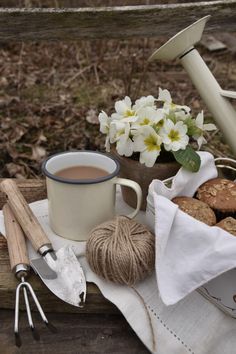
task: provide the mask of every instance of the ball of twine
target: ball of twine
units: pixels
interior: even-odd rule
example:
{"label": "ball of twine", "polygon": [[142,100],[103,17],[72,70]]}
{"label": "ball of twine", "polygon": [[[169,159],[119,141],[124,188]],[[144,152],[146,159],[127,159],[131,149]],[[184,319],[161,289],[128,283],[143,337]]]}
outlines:
{"label": "ball of twine", "polygon": [[124,216],[119,216],[114,219],[104,223],[96,227],[91,231],[86,247],[86,253],[87,259],[92,270],[97,274],[105,279],[121,284],[125,284],[131,286],[143,279],[154,270],[155,256],[155,239],[151,232],[143,225]]}

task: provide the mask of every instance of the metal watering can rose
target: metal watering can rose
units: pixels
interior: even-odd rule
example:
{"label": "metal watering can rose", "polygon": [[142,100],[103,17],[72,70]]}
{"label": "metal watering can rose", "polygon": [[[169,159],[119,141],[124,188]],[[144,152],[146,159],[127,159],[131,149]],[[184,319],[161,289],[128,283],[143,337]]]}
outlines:
{"label": "metal watering can rose", "polygon": [[215,78],[194,46],[201,39],[204,28],[210,16],[208,15],[197,21],[183,30],[181,31],[169,40],[161,47],[153,53],[149,60],[164,60],[162,61],[173,60],[178,58],[190,77],[193,83],[197,89],[200,95],[205,102],[209,110],[212,114],[216,122],[234,153],[236,153],[235,126],[236,118],[236,113],[233,107],[227,98],[236,98],[236,92],[232,91],[222,90]]}

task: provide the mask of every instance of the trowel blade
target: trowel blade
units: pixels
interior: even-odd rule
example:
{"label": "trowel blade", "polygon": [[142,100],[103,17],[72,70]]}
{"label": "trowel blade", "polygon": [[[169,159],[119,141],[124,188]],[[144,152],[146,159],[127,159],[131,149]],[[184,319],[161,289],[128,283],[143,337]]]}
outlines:
{"label": "trowel blade", "polygon": [[52,293],[62,300],[70,304],[78,307],[82,307],[81,303],[85,302],[86,294],[86,282],[83,270],[74,252],[70,246],[66,246],[61,248],[57,251],[52,254],[48,253],[43,257],[31,260],[31,265],[32,267]]}

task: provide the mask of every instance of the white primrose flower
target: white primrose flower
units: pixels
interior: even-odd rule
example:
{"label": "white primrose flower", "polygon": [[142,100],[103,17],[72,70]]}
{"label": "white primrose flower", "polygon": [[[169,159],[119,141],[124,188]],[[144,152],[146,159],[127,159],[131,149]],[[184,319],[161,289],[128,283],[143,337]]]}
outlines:
{"label": "white primrose flower", "polygon": [[129,123],[125,123],[124,125],[124,129],[123,130],[119,132],[119,134],[117,138],[116,147],[117,152],[122,156],[124,155],[128,157],[132,155],[134,150],[134,144],[130,137],[130,125]]}
{"label": "white primrose flower", "polygon": [[178,105],[174,103],[173,102],[170,93],[167,89],[161,90],[163,89],[159,88],[159,95],[157,100],[163,102],[164,102],[163,108],[166,112],[166,114],[173,112],[175,113],[175,118],[178,120],[185,120],[186,118],[190,116],[190,111],[191,111],[190,107],[189,107],[185,105]]}
{"label": "white primrose flower", "polygon": [[126,123],[125,123],[121,121],[113,120],[110,125],[109,135],[110,139],[110,142],[113,143],[117,142],[119,140],[120,136],[124,134],[125,133],[125,129]]}
{"label": "white primrose flower", "polygon": [[136,121],[137,122],[132,123],[131,126],[132,132],[135,136],[136,134],[134,130],[136,130],[140,129],[140,127],[147,125],[151,125],[159,123],[164,117],[164,113],[162,109],[156,109],[153,107],[146,106],[148,107],[146,107],[141,108],[138,112],[138,117]]}
{"label": "white primrose flower", "polygon": [[144,163],[146,167],[151,167],[155,164],[156,160],[160,153],[161,149],[162,140],[161,138],[155,131],[152,127],[147,125],[148,126],[143,126],[140,130],[140,134],[136,136],[133,137],[134,141],[134,151],[140,152],[140,160],[139,158],[140,163]]}
{"label": "white primrose flower", "polygon": [[110,126],[109,139],[110,143],[116,143],[116,148],[117,152],[121,155],[130,156],[133,154],[133,142],[130,137],[130,124],[115,120],[111,122]]}
{"label": "white primrose flower", "polygon": [[110,150],[110,129],[111,117],[110,117],[103,111],[99,114],[98,118],[100,123],[100,132],[104,134],[106,134],[105,147],[106,151],[109,152]]}
{"label": "white primrose flower", "polygon": [[[139,162],[146,165],[148,167],[152,167],[155,163],[162,149],[168,151],[174,152],[186,149],[189,142],[190,137],[196,140],[199,148],[205,143],[204,132],[215,130],[216,126],[213,124],[204,124],[203,111],[197,115],[196,120],[191,114],[189,106],[183,106],[173,103],[169,90],[159,88],[159,95],[157,99],[150,95],[142,97],[136,100],[133,106],[131,100],[127,95],[124,99],[115,102],[115,111],[110,117],[102,110],[98,117],[100,124],[100,132],[106,135],[106,139],[105,143],[106,151],[110,151],[110,144],[114,145],[118,154],[122,156],[130,157],[135,152],[139,152]],[[163,102],[160,109],[156,107],[156,101]]]}
{"label": "white primrose flower", "polygon": [[[184,108],[177,108],[174,110],[175,120],[178,121],[185,121],[186,119],[190,117],[190,108],[186,106],[179,106],[182,107],[186,107]],[[187,109],[187,108],[189,108],[188,112]],[[177,106],[176,104],[175,106]]]}
{"label": "white primrose flower", "polygon": [[199,149],[200,149],[202,144],[206,144],[207,142],[203,135],[204,132],[207,131],[212,131],[218,128],[214,125],[216,124],[208,123],[210,124],[204,124],[204,118],[203,111],[201,111],[197,116],[195,122],[196,127],[199,129],[199,134],[197,134],[193,135],[193,138],[197,141]]}
{"label": "white primrose flower", "polygon": [[144,96],[139,99],[136,100],[134,106],[133,105],[133,110],[137,111],[142,108],[147,107],[151,107],[155,108],[155,103],[156,99],[151,95],[147,95],[149,96]]}
{"label": "white primrose flower", "polygon": [[105,141],[105,145],[104,145],[107,152],[110,152],[110,139],[109,135],[107,135]]}
{"label": "white primrose flower", "polygon": [[99,114],[98,119],[100,123],[100,132],[104,134],[108,134],[109,133],[109,129],[111,121],[111,118],[103,111]]}
{"label": "white primrose flower", "polygon": [[117,101],[115,104],[115,109],[116,113],[113,113],[111,116],[112,120],[121,120],[128,123],[129,122],[133,122],[137,120],[137,117],[136,113],[132,108],[132,104],[131,100],[129,96],[126,96],[123,100]]}
{"label": "white primrose flower", "polygon": [[157,99],[157,101],[162,101],[162,102],[171,104],[172,102],[172,100],[170,92],[166,89],[162,90],[163,89],[159,88],[159,95]]}
{"label": "white primrose flower", "polygon": [[161,130],[160,129],[160,134],[163,140],[165,150],[170,151],[177,151],[180,149],[185,149],[188,144],[189,140],[189,138],[187,134],[187,127],[182,121],[178,121],[175,125],[170,119],[167,119],[164,123],[164,124]]}

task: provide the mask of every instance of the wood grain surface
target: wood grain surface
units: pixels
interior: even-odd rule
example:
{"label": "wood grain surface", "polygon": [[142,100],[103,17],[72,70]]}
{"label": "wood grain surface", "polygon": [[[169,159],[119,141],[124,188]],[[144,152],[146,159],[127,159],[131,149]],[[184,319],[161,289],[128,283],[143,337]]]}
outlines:
{"label": "wood grain surface", "polygon": [[33,315],[36,327],[40,335],[40,341],[37,342],[33,340],[27,321],[26,314],[21,314],[20,321],[20,329],[22,344],[22,348],[16,348],[14,344],[13,326],[14,314],[13,310],[0,310],[0,321],[1,325],[0,332],[0,354],[47,354],[51,353],[60,354],[131,354],[151,354],[142,343],[122,316],[118,315],[110,315],[104,314],[103,316],[91,314],[48,314],[48,318],[59,331],[55,334],[50,333],[36,312]]}
{"label": "wood grain surface", "polygon": [[121,38],[147,36],[150,37],[164,35],[172,36],[177,32],[204,16],[209,15],[213,16],[206,26],[206,31],[236,31],[236,0],[217,0],[215,1],[203,1],[191,3],[136,6],[104,7],[84,8],[59,8],[55,9],[51,8],[0,8],[0,41],[19,40],[62,40],[88,38],[88,39],[99,38]]}

